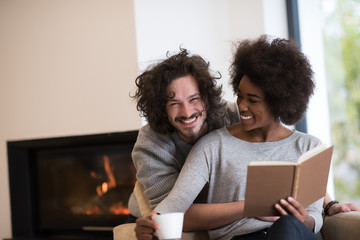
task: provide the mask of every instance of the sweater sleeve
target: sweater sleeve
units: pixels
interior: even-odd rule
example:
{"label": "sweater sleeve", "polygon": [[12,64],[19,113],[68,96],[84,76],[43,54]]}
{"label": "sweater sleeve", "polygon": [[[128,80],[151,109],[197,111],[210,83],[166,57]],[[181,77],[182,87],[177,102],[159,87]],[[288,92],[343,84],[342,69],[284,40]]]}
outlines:
{"label": "sweater sleeve", "polygon": [[175,185],[169,194],[154,210],[159,213],[180,212],[186,212],[187,210],[194,201],[205,185],[209,180],[209,172],[208,165],[206,161],[206,155],[205,151],[202,151],[202,145],[195,145],[189,154],[183,167],[175,184]]}
{"label": "sweater sleeve", "polygon": [[[322,198],[306,207],[309,216],[311,216],[314,220],[315,221],[314,232],[317,233],[319,232],[323,224],[322,212],[322,208],[323,198]],[[321,144],[321,140],[316,137],[308,134],[300,134],[307,137],[301,139],[299,142],[303,147],[302,152],[303,153]]]}
{"label": "sweater sleeve", "polygon": [[317,233],[319,232],[323,224],[322,212],[322,208],[323,198],[321,198],[307,207],[306,208],[307,211],[309,216],[311,216],[314,220],[315,221],[314,232]]}
{"label": "sweater sleeve", "polygon": [[181,169],[182,164],[175,157],[175,147],[169,136],[165,135],[157,134],[147,125],[140,130],[137,141],[134,147],[132,154],[133,163],[136,169],[136,175],[137,179],[144,187],[144,194],[148,197],[150,206],[152,209],[158,205],[168,194],[174,185]]}

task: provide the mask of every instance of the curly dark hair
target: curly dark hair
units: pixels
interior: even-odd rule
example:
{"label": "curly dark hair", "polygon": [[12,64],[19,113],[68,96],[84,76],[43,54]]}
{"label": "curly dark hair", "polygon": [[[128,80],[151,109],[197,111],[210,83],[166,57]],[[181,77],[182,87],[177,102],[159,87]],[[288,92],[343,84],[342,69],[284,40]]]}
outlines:
{"label": "curly dark hair", "polygon": [[166,111],[166,104],[168,101],[168,97],[166,93],[167,88],[173,80],[190,74],[196,79],[200,93],[201,98],[204,102],[207,113],[207,122],[209,127],[218,128],[217,121],[225,116],[224,107],[226,103],[221,100],[222,90],[222,86],[217,86],[216,80],[221,78],[221,74],[217,77],[211,75],[209,71],[209,63],[199,56],[195,55],[189,56],[189,53],[186,49],[180,48],[180,53],[170,56],[167,52],[167,59],[155,65],[151,66],[144,72],[136,78],[135,82],[137,87],[135,94],[131,97],[137,100],[137,109],[147,120],[152,129],[160,133],[167,134],[174,132],[175,129],[168,119]]}
{"label": "curly dark hair", "polygon": [[244,75],[248,76],[252,83],[264,91],[266,100],[274,117],[278,120],[288,125],[295,124],[303,118],[306,111],[310,97],[313,93],[315,85],[313,79],[313,73],[310,63],[304,54],[300,51],[299,47],[294,41],[290,40],[276,38],[272,40],[267,35],[263,35],[255,40],[245,40],[238,43],[236,52],[234,56],[234,60],[230,67],[231,84],[233,88],[234,94],[237,94],[240,81]]}

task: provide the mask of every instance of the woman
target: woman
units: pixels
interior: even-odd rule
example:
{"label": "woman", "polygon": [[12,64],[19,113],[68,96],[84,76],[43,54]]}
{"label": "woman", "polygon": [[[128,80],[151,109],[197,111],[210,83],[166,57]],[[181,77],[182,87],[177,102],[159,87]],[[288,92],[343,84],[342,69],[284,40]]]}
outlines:
{"label": "woman", "polygon": [[[185,164],[175,185],[169,196],[156,207],[155,211],[161,213],[180,211],[185,212],[201,190],[205,184],[209,183],[208,202],[213,203],[244,201],[247,166],[252,161],[257,161],[261,160],[274,161],[284,160],[296,162],[300,155],[321,143],[316,137],[287,128],[283,124],[292,125],[301,120],[305,112],[314,88],[313,77],[313,72],[307,59],[299,50],[296,43],[282,39],[269,40],[265,35],[254,41],[242,41],[238,46],[231,69],[231,82],[234,92],[237,96],[237,102],[241,118],[241,122],[228,128],[223,128],[213,132],[202,138],[193,148],[189,154]],[[315,233],[319,231],[322,225],[322,198],[305,208],[295,200],[290,198],[280,200],[275,206],[282,218],[276,217],[244,218],[217,229],[210,230],[209,234],[212,239],[266,239],[310,239],[319,239]],[[242,213],[243,205],[238,211]]]}

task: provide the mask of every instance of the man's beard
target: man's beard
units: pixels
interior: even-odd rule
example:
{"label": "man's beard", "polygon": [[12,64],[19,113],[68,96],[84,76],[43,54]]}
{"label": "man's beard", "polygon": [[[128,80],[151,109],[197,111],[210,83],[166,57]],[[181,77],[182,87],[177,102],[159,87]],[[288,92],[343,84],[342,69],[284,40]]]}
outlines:
{"label": "man's beard", "polygon": [[[199,138],[207,133],[207,123],[205,119],[204,121],[197,132],[195,129],[198,126],[196,125],[185,129],[187,130],[184,135],[184,133],[178,129],[177,130],[178,134],[181,135],[187,139],[189,143],[190,142],[195,143]],[[182,121],[193,118],[197,117],[200,118],[203,114],[205,110],[203,110],[192,114],[189,118],[183,117],[175,118],[176,122],[177,121],[183,120]]]}

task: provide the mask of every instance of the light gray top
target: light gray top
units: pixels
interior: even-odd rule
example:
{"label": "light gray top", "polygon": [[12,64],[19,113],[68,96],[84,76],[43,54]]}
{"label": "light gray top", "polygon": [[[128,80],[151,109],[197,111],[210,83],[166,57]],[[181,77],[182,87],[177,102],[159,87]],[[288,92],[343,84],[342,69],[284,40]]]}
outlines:
{"label": "light gray top", "polygon": [[[185,212],[190,206],[200,191],[207,182],[209,184],[208,197],[208,203],[223,203],[244,200],[248,164],[252,161],[288,161],[297,162],[299,156],[310,149],[320,144],[320,140],[313,136],[296,131],[288,137],[282,140],[275,142],[252,143],[241,140],[231,135],[225,127],[210,133],[197,142],[190,152],[177,181],[172,191],[154,210],[159,213],[174,212]],[[255,218],[244,218],[217,229],[209,230],[210,239],[229,239],[233,236],[240,235],[270,227],[272,223],[259,220]],[[319,231],[322,225],[322,198],[306,208],[309,214],[315,221],[315,232]]]}
{"label": "light gray top", "polygon": [[[160,134],[151,129],[149,125],[146,125],[139,130],[138,137],[133,149],[132,156],[133,162],[136,169],[136,178],[145,188],[144,194],[148,197],[151,209],[155,208],[169,193],[173,187],[189,152],[193,145],[187,143],[182,140],[176,132],[170,135],[164,134]],[[231,103],[227,102],[226,109],[226,118],[219,120],[220,127],[229,126],[235,123],[239,122],[239,113],[236,103]],[[134,194],[132,194],[129,200],[128,206],[131,214],[137,217],[141,217],[141,215]],[[208,129],[211,131],[215,129]]]}

